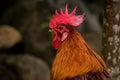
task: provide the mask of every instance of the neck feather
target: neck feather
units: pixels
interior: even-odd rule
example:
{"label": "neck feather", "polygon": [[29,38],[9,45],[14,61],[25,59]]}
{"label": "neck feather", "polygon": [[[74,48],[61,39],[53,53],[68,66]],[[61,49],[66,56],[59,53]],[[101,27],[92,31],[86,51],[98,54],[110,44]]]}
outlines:
{"label": "neck feather", "polygon": [[[104,62],[100,56],[95,53],[92,49],[90,49],[82,37],[79,33],[79,32],[75,30],[71,30],[70,34],[68,36],[61,44],[58,49],[57,54],[54,61],[52,69],[52,75],[54,75],[53,78],[57,80],[65,80],[65,78],[69,76],[70,77],[72,78],[73,77],[87,73],[92,71],[93,72],[101,71],[107,68],[106,67],[106,66]],[[62,78],[64,79],[61,79]]]}

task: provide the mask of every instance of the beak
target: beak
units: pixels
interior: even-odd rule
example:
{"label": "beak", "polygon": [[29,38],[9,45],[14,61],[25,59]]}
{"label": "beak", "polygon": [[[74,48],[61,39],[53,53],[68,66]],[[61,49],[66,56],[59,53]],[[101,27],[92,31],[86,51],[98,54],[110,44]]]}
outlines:
{"label": "beak", "polygon": [[53,32],[54,30],[53,29],[49,29],[48,33],[49,32]]}

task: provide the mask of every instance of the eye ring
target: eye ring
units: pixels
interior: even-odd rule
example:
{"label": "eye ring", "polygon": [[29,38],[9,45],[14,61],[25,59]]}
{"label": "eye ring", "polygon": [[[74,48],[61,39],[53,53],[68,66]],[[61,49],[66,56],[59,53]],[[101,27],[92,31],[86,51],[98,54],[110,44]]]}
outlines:
{"label": "eye ring", "polygon": [[63,29],[62,25],[59,25],[58,28],[59,30],[63,30]]}
{"label": "eye ring", "polygon": [[63,28],[61,27],[57,28],[60,30],[63,30]]}

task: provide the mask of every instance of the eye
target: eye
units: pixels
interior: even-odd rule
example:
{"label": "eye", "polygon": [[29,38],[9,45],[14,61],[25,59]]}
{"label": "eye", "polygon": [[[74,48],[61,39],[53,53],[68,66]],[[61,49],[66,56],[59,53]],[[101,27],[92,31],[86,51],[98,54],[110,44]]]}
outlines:
{"label": "eye", "polygon": [[63,30],[63,28],[61,27],[57,28],[60,30]]}
{"label": "eye", "polygon": [[63,26],[59,25],[58,28],[59,30],[63,30]]}

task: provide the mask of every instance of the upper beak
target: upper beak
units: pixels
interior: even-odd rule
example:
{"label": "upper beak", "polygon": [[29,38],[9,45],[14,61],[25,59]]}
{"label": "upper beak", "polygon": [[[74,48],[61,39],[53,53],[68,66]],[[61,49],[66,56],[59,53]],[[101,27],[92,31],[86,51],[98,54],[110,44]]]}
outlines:
{"label": "upper beak", "polygon": [[49,29],[49,32],[53,32],[54,30],[53,29]]}

